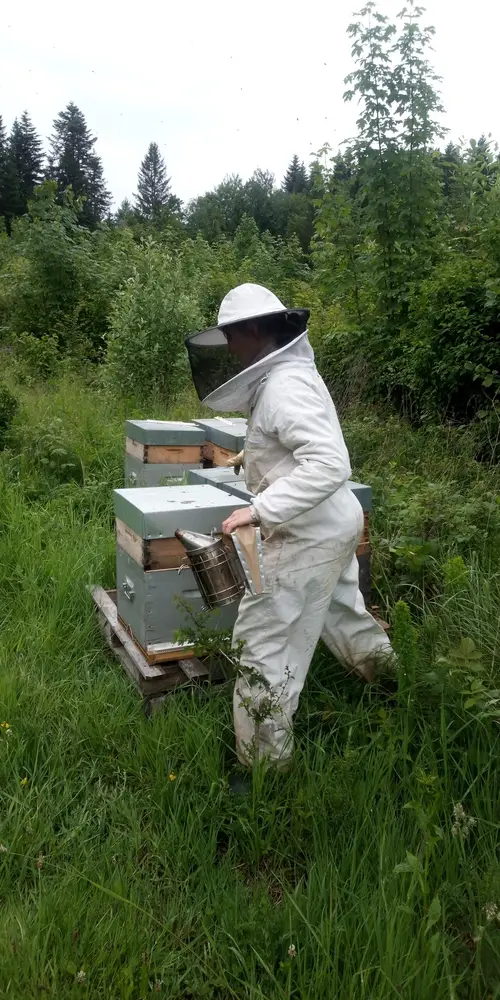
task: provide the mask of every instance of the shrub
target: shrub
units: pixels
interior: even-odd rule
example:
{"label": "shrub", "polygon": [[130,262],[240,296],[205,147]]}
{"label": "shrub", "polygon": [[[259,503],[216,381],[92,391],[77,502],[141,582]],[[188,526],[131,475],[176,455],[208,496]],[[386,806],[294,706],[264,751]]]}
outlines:
{"label": "shrub", "polygon": [[6,434],[9,429],[14,418],[19,408],[19,403],[16,397],[6,385],[0,383],[0,448],[3,448]]}
{"label": "shrub", "polygon": [[184,347],[184,334],[203,325],[203,319],[195,297],[183,275],[180,259],[172,253],[160,248],[152,241],[147,241],[132,275],[118,293],[112,309],[107,358],[107,374],[121,394],[133,400],[159,395],[171,399],[185,386],[188,379],[187,356]]}
{"label": "shrub", "polygon": [[60,362],[59,345],[57,337],[43,334],[40,338],[29,332],[24,332],[12,338],[18,364],[16,368],[16,375],[20,381],[29,383],[34,380],[52,378],[56,373]]}

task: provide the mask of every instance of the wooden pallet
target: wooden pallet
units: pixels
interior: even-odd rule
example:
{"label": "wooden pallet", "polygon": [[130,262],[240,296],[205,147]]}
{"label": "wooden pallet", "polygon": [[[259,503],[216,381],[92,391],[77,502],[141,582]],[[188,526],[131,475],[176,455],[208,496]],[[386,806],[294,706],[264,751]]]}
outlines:
{"label": "wooden pallet", "polygon": [[97,607],[100,627],[107,644],[124,668],[126,673],[144,699],[146,711],[152,710],[162,703],[164,697],[178,687],[209,678],[209,668],[191,653],[188,657],[161,663],[150,663],[140,648],[123,625],[118,617],[116,601],[116,590],[106,590],[99,586],[92,586],[91,591],[92,597]]}

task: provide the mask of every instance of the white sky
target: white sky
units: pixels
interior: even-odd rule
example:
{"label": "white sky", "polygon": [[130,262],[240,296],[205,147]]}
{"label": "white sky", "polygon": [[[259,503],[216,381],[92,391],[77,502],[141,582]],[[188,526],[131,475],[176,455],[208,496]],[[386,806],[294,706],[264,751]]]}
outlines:
{"label": "white sky", "polygon": [[[245,180],[257,166],[272,170],[280,181],[294,151],[307,161],[311,153],[327,142],[335,148],[354,131],[355,108],[342,102],[343,79],[352,67],[346,27],[361,3],[351,0],[254,0],[244,3],[235,0],[144,0],[139,4],[105,0],[89,0],[77,7],[55,0],[48,5],[28,0],[15,6],[4,0],[0,15],[0,112],[7,127],[26,108],[43,138],[50,134],[53,118],[71,99],[80,107],[98,140],[96,148],[103,161],[105,176],[116,203],[134,193],[139,165],[151,140],[159,143],[175,191],[184,201],[214,186],[228,173],[239,173]],[[427,0],[425,21],[436,26],[434,66],[443,78],[442,93],[450,139],[477,137],[484,131],[500,139],[498,84],[498,48],[500,33],[500,0]],[[392,17],[404,4],[404,0],[380,0],[379,8]]]}

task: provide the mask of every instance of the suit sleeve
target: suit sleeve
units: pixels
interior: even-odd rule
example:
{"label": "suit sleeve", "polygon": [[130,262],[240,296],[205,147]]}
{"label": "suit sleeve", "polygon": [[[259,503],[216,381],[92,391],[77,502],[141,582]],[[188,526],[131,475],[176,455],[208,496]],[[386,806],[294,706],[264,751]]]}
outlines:
{"label": "suit sleeve", "polygon": [[333,422],[321,394],[314,386],[295,375],[290,375],[276,387],[276,397],[265,404],[263,416],[264,432],[277,436],[284,447],[292,452],[297,465],[291,473],[277,479],[254,499],[253,505],[264,526],[274,527],[287,522],[313,508],[328,498],[349,479],[351,472],[348,454],[338,422]]}

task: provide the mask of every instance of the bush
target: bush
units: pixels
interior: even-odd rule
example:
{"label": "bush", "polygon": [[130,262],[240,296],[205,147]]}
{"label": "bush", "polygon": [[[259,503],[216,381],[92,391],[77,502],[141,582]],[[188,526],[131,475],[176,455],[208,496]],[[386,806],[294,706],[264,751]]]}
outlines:
{"label": "bush", "polygon": [[19,408],[19,403],[17,398],[6,385],[0,383],[0,448],[4,448],[5,437]]}
{"label": "bush", "polygon": [[186,385],[189,376],[184,341],[185,334],[203,325],[203,319],[195,296],[185,279],[179,258],[159,247],[152,241],[145,244],[132,275],[118,293],[112,308],[107,358],[107,372],[110,379],[122,395],[134,400],[158,395],[170,400]]}
{"label": "bush", "polygon": [[18,363],[16,367],[16,375],[19,380],[28,383],[40,379],[49,379],[56,374],[60,362],[59,343],[57,337],[43,334],[40,338],[31,333],[25,332],[12,339]]}

